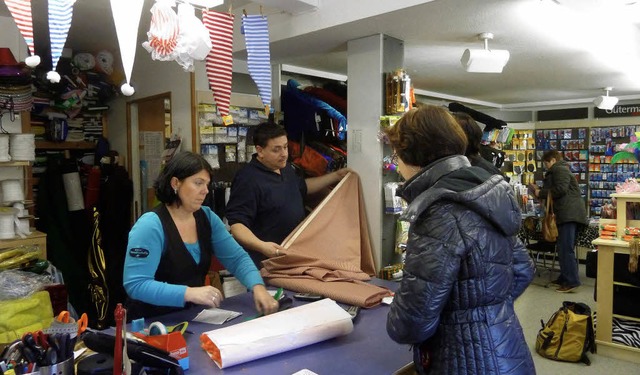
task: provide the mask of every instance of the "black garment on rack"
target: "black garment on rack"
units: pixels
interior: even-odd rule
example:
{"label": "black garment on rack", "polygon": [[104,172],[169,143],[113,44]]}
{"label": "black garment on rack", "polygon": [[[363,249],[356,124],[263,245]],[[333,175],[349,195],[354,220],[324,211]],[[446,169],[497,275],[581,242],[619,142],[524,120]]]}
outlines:
{"label": "black garment on rack", "polygon": [[[102,179],[100,191],[100,212],[101,216],[100,227],[102,234],[102,246],[106,263],[107,284],[109,291],[109,300],[108,311],[113,311],[118,303],[123,303],[126,299],[126,293],[123,286],[123,271],[129,232],[131,228],[133,189],[133,183],[124,167],[117,165],[104,164],[102,168]],[[109,320],[108,325],[114,325],[113,314],[108,314]]]}

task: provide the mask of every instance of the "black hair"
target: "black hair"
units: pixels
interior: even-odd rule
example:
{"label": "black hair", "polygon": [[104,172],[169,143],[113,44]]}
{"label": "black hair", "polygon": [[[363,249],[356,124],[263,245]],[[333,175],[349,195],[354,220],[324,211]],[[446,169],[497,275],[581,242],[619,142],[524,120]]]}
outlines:
{"label": "black hair", "polygon": [[189,177],[194,175],[203,170],[207,171],[212,180],[213,174],[213,170],[209,163],[200,155],[188,151],[184,151],[174,155],[165,166],[154,183],[154,187],[156,196],[159,201],[165,204],[170,204],[177,202],[180,206],[181,202],[180,199],[171,186],[171,179],[174,177],[181,181]]}
{"label": "black hair", "polygon": [[258,125],[255,129],[253,135],[253,145],[265,148],[269,140],[277,138],[283,136],[287,136],[286,130],[281,126],[277,124],[270,122],[265,122]]}
{"label": "black hair", "polygon": [[460,125],[467,137],[468,142],[467,147],[465,153],[466,156],[476,156],[480,153],[480,149],[483,133],[480,127],[477,123],[469,114],[462,112],[456,112],[451,113]]}

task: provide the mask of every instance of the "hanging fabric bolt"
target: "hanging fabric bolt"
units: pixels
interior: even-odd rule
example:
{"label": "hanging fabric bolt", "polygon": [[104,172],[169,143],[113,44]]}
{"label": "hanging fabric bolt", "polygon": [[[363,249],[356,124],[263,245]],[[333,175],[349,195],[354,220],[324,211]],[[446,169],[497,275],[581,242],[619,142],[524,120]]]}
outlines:
{"label": "hanging fabric bolt", "polygon": [[69,29],[72,21],[73,9],[76,0],[48,0],[48,13],[52,63],[52,70],[47,73],[47,79],[54,84],[60,82],[61,76],[56,72],[56,68],[62,53],[68,34]]}
{"label": "hanging fabric bolt", "polygon": [[20,32],[25,40],[29,50],[30,55],[25,59],[25,63],[30,67],[34,67],[40,64],[40,56],[35,55],[33,31],[33,26],[31,4],[31,0],[5,0],[5,3],[15,21]]}
{"label": "hanging fabric bolt", "polygon": [[130,85],[133,66],[135,58],[135,53],[137,41],[137,36],[144,0],[110,0],[113,17],[120,49],[120,53],[126,79],[126,81],[121,87],[121,92],[126,96],[132,96],[135,92],[134,88]]}
{"label": "hanging fabric bolt", "polygon": [[233,24],[234,18],[234,14],[203,10],[203,22],[205,26],[209,31],[209,35],[212,43],[212,48],[206,59],[206,70],[209,83],[211,89],[220,114],[227,125],[232,123],[232,119],[228,119],[231,93],[232,71]]}
{"label": "hanging fabric bolt", "polygon": [[269,43],[269,35],[267,18],[261,15],[245,15],[242,19],[243,29],[247,48],[248,64],[248,69],[251,76],[258,87],[259,93],[267,115],[270,111],[271,97],[272,90],[271,83],[271,67]]}

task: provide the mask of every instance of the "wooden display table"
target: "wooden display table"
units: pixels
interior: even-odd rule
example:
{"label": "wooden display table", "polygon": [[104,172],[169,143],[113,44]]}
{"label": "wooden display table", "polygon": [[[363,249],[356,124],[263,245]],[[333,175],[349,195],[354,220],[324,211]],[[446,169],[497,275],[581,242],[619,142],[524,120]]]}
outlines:
{"label": "wooden display table", "polygon": [[[613,295],[614,283],[614,253],[629,254],[629,243],[621,240],[607,240],[599,238],[591,242],[598,247],[597,286],[597,302],[596,306],[597,316],[596,337],[597,353],[601,355],[632,362],[640,363],[640,349],[612,342]],[[621,238],[626,226],[638,226],[638,220],[627,221],[626,214],[627,203],[634,202],[640,202],[640,194],[636,193],[611,194],[617,200],[617,238]],[[638,318],[619,315],[614,316],[619,318],[638,321]]]}

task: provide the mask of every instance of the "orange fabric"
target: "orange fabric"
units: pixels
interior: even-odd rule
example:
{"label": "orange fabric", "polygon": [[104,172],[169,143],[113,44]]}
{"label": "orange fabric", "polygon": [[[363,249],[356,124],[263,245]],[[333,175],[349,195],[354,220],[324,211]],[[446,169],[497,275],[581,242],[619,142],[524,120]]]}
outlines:
{"label": "orange fabric", "polygon": [[371,245],[359,177],[353,173],[349,173],[303,222],[284,240],[282,245],[288,250],[288,255],[264,260],[261,275],[269,284],[298,292],[320,294],[338,301],[362,307],[371,307],[380,303],[382,298],[392,294],[388,289],[366,283],[375,273],[375,267],[371,250]]}
{"label": "orange fabric", "polygon": [[328,161],[316,150],[308,146],[305,147],[301,156],[300,146],[297,142],[289,141],[290,152],[293,159],[293,163],[301,167],[309,176],[316,177],[326,174],[328,166]]}

